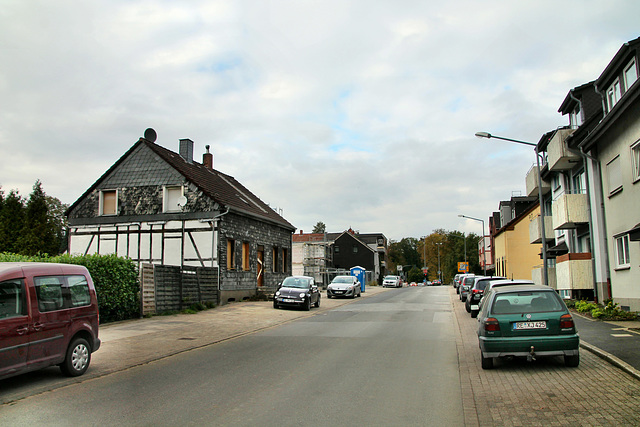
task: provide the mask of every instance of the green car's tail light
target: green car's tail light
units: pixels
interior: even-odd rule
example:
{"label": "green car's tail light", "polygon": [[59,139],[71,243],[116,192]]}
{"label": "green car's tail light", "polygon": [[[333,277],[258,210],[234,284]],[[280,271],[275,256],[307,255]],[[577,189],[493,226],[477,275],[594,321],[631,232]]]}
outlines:
{"label": "green car's tail light", "polygon": [[561,329],[565,329],[574,328],[574,322],[572,316],[569,314],[565,314],[561,316],[560,321],[560,327]]}
{"label": "green car's tail light", "polygon": [[500,331],[499,321],[495,318],[487,318],[484,322],[484,327],[485,331],[491,332],[495,332]]}

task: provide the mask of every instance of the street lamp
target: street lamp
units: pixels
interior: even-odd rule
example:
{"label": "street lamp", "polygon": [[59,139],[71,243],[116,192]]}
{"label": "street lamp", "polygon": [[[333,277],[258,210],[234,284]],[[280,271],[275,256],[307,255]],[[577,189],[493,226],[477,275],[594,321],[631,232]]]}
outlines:
{"label": "street lamp", "polygon": [[544,285],[548,286],[547,257],[547,248],[545,228],[544,217],[545,217],[543,197],[542,196],[542,186],[540,162],[540,155],[537,144],[529,142],[502,137],[493,135],[487,132],[476,132],[474,136],[481,138],[485,138],[489,139],[493,138],[525,145],[533,146],[536,156],[538,191],[540,210],[541,224],[540,224],[542,240],[543,273]]}
{"label": "street lamp", "polygon": [[484,220],[459,214],[458,217],[461,217],[474,220],[476,221],[480,221],[482,224],[482,232],[483,258],[483,267],[485,277],[486,275],[486,248],[485,233]]}

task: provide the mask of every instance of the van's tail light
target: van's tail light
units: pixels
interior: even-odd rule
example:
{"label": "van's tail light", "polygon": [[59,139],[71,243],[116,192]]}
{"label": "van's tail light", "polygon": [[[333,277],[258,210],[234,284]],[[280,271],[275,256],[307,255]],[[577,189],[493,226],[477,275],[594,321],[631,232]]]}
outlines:
{"label": "van's tail light", "polygon": [[570,314],[566,314],[561,316],[560,321],[560,328],[563,329],[574,328],[574,322],[572,317]]}
{"label": "van's tail light", "polygon": [[495,318],[487,318],[484,323],[484,327],[485,331],[491,332],[495,332],[500,331],[499,321]]}

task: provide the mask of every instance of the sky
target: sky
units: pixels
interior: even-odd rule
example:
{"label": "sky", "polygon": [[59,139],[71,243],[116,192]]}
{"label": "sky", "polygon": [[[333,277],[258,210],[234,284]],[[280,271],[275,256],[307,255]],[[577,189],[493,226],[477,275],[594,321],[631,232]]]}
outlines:
{"label": "sky", "polygon": [[0,186],[5,195],[12,189],[27,198],[38,179],[47,194],[71,205],[151,127],[158,133],[157,144],[177,152],[180,138],[194,140],[194,158],[201,163],[206,144],[211,146],[215,169],[233,176],[300,230],[308,233],[321,220],[329,233],[353,229],[363,233],[382,233],[391,240],[428,235],[437,229],[482,233],[482,223],[458,217],[459,213],[487,221],[500,202],[525,193],[525,176],[536,160],[532,147],[474,137],[476,131],[537,143],[543,134],[570,122],[557,111],[569,90],[596,79],[624,43],[640,36],[638,0],[538,0],[534,1],[470,0],[433,1],[429,0],[285,0],[191,1],[110,0],[66,1],[0,0]]}

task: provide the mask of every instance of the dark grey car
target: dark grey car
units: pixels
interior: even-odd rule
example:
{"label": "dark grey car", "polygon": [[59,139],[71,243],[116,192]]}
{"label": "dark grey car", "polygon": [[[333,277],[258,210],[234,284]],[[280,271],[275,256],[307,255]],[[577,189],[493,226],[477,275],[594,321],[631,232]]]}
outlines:
{"label": "dark grey car", "polygon": [[320,307],[320,292],[312,277],[302,276],[292,276],[285,279],[282,283],[279,289],[275,293],[273,302],[274,308],[278,308],[288,306],[300,307],[306,310],[310,310],[312,304],[316,307]]}

